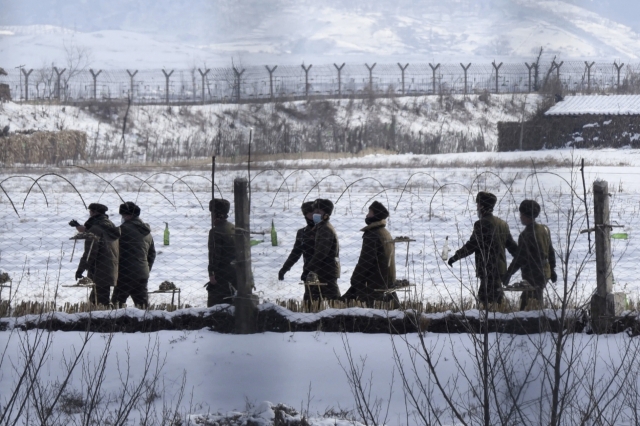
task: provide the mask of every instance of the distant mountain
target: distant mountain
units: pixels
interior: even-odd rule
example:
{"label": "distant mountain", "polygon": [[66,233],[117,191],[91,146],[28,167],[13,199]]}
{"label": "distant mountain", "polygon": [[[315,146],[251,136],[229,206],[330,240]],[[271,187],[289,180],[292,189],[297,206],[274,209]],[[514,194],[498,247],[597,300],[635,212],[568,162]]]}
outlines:
{"label": "distant mountain", "polygon": [[248,64],[353,61],[431,61],[446,62],[532,59],[541,46],[548,55],[558,55],[561,59],[579,58],[635,60],[640,54],[640,2],[629,0],[384,0],[136,0],[0,0],[0,60],[9,67],[25,64],[32,66],[63,61],[65,44],[87,46],[91,49],[95,65],[107,68],[134,66],[158,67],[165,66],[185,67],[205,62],[214,66],[228,65],[232,59]]}

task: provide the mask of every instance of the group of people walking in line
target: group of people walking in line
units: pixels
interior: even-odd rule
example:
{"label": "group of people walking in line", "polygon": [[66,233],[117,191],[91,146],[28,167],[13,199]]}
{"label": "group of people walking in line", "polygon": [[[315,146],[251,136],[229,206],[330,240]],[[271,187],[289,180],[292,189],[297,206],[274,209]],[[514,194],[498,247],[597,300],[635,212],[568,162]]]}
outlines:
{"label": "group of people walking in line", "polygon": [[[395,307],[400,306],[396,293],[395,242],[385,225],[390,212],[381,202],[373,201],[364,219],[361,253],[350,279],[350,287],[342,296],[337,282],[341,272],[338,236],[330,220],[335,206],[327,198],[301,204],[301,212],[306,225],[297,231],[293,248],[277,274],[281,281],[301,257],[303,261],[301,279],[305,284],[304,301],[324,300],[358,301],[364,306],[372,306],[377,302],[388,302]],[[542,307],[545,286],[549,280],[557,282],[555,255],[548,226],[535,222],[541,211],[540,205],[534,200],[523,200],[519,207],[521,223],[525,226],[516,244],[505,221],[492,214],[498,198],[489,192],[479,192],[475,198],[478,219],[474,224],[471,238],[447,260],[449,267],[461,259],[474,254],[476,275],[480,283],[477,299],[484,305],[503,303],[504,287],[518,270],[522,270],[522,277],[531,287],[522,293],[520,309],[524,309],[534,300]],[[103,305],[122,306],[130,296],[136,306],[148,307],[148,280],[156,254],[150,227],[140,219],[141,208],[131,201],[120,205],[119,212],[123,220],[119,228],[109,219],[107,206],[96,203],[89,204],[89,219],[82,225],[73,219],[70,223],[85,238],[85,248],[76,273],[76,279],[81,279],[85,271],[95,286],[90,300]],[[208,267],[209,281],[204,285],[208,294],[207,306],[232,302],[237,285],[236,271],[235,226],[228,219],[230,204],[226,199],[212,199],[208,207],[214,217],[214,225],[208,235]],[[506,250],[514,257],[507,267]],[[111,286],[114,290],[110,297]]]}

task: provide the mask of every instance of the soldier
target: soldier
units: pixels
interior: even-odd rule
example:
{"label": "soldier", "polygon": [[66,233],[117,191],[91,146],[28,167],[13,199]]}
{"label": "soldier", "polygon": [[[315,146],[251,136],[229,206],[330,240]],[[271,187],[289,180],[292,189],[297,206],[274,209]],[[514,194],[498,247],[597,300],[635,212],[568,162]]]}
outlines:
{"label": "soldier", "polygon": [[315,224],[314,230],[315,234],[314,252],[307,268],[308,270],[307,281],[312,281],[317,278],[319,282],[328,284],[323,286],[305,286],[305,291],[304,300],[317,299],[321,297],[324,299],[335,300],[340,298],[340,292],[337,284],[337,280],[340,276],[339,245],[336,231],[329,221],[334,207],[332,202],[327,199],[318,199],[313,204],[313,220]]}
{"label": "soldier", "polygon": [[360,230],[364,232],[361,253],[351,278],[351,288],[343,295],[343,300],[359,300],[365,302],[368,306],[372,306],[374,301],[391,301],[396,308],[400,305],[395,292],[385,295],[384,291],[394,286],[396,277],[395,262],[395,246],[391,235],[386,228],[386,223],[389,213],[385,206],[378,201],[374,201],[370,206],[365,219],[366,226]]}
{"label": "soldier", "polygon": [[76,280],[81,279],[85,270],[87,275],[96,285],[90,296],[90,301],[103,305],[109,305],[110,299],[110,287],[115,286],[117,281],[118,273],[120,229],[113,224],[106,213],[109,207],[96,203],[91,203],[88,208],[90,217],[83,226],[73,219],[69,224],[76,227],[78,232],[86,232],[94,235],[96,239],[86,238],[84,251],[75,275]]}
{"label": "soldier", "polygon": [[518,243],[518,249],[508,269],[503,281],[506,285],[514,273],[522,268],[522,278],[531,284],[536,290],[523,291],[520,301],[520,310],[524,310],[531,300],[537,300],[539,307],[543,308],[543,295],[548,279],[555,283],[558,279],[555,269],[556,263],[555,254],[550,235],[550,231],[548,227],[535,221],[541,210],[540,206],[535,200],[523,200],[519,207],[520,219],[525,228],[519,236]]}
{"label": "soldier", "polygon": [[282,281],[285,275],[300,258],[303,257],[303,271],[300,280],[305,281],[308,273],[307,266],[313,255],[315,240],[315,232],[313,229],[315,225],[313,221],[313,202],[304,202],[301,207],[302,213],[306,221],[307,225],[297,231],[295,243],[291,252],[278,274],[278,279]]}
{"label": "soldier", "polygon": [[235,228],[234,224],[227,221],[230,205],[229,201],[222,199],[214,199],[210,201],[209,209],[215,217],[214,227],[209,233],[208,243],[209,261],[208,269],[209,275],[209,281],[206,285],[208,295],[207,306],[210,307],[219,304],[226,303],[233,304],[232,298],[237,285],[236,280],[236,272],[235,267],[232,263],[236,260],[235,243]]}
{"label": "soldier", "polygon": [[493,194],[486,192],[478,192],[476,199],[478,220],[474,224],[473,232],[468,242],[453,255],[448,261],[449,267],[458,260],[475,253],[475,261],[476,275],[480,280],[478,295],[479,301],[487,306],[491,303],[501,303],[505,294],[502,289],[501,280],[507,270],[505,248],[514,256],[518,247],[512,237],[507,223],[491,214],[498,198]]}
{"label": "soldier", "polygon": [[117,307],[122,306],[130,295],[136,307],[148,307],[148,293],[147,286],[150,272],[156,257],[156,253],[150,227],[139,218],[142,209],[133,202],[126,202],[120,205],[119,212],[122,217],[119,260],[118,276],[117,285],[114,289],[111,302]]}

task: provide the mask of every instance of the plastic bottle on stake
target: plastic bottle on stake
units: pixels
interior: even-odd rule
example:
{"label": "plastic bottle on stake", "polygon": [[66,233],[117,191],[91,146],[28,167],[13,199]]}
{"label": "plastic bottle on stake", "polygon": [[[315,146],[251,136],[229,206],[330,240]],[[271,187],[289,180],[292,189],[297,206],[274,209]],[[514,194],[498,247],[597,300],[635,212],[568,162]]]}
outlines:
{"label": "plastic bottle on stake", "polygon": [[273,219],[272,218],[271,233],[271,240],[272,246],[278,246],[277,232],[276,231]]}
{"label": "plastic bottle on stake", "polygon": [[441,253],[441,257],[443,261],[447,261],[449,257],[449,253],[448,236],[447,236],[445,240],[444,246]]}
{"label": "plastic bottle on stake", "polygon": [[171,245],[170,244],[170,233],[169,229],[168,224],[166,221],[165,223],[164,237],[163,240],[165,246]]}

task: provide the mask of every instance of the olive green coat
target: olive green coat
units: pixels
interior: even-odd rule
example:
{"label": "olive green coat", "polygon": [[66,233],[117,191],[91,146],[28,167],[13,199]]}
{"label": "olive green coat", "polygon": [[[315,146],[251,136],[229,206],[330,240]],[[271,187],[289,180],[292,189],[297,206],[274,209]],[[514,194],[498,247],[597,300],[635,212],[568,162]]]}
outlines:
{"label": "olive green coat", "polygon": [[78,271],[87,271],[87,275],[96,285],[96,287],[110,287],[116,285],[118,275],[119,257],[119,239],[121,235],[121,230],[110,221],[108,215],[104,214],[100,214],[89,219],[85,224],[86,232],[94,234],[98,238],[94,243],[89,239],[85,240],[84,252],[81,258]]}
{"label": "olive green coat", "polygon": [[395,256],[395,248],[392,236],[386,228],[386,220],[381,220],[365,227],[360,231],[364,232],[361,253],[351,278],[351,286],[356,290],[368,287],[374,290],[383,289],[387,289],[393,286],[396,279]]}
{"label": "olive green coat", "polygon": [[551,271],[555,269],[556,263],[555,254],[550,235],[549,228],[545,225],[536,223],[528,224],[518,238],[518,249],[508,269],[509,277],[522,268],[522,278],[535,286],[544,287],[547,281],[551,276]]}
{"label": "olive green coat", "polygon": [[469,240],[454,255],[455,260],[461,259],[475,253],[475,259],[476,277],[500,280],[507,270],[505,248],[512,256],[516,253],[518,246],[512,237],[507,223],[503,220],[489,213],[474,223],[473,231]]}

